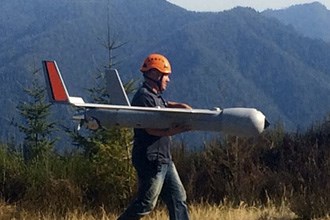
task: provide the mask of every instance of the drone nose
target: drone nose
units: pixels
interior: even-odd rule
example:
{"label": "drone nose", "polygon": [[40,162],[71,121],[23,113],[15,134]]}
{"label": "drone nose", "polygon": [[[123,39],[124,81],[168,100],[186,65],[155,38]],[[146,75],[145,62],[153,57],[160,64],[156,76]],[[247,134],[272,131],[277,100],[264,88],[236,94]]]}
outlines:
{"label": "drone nose", "polygon": [[269,127],[270,123],[267,119],[265,119],[264,128],[265,129]]}

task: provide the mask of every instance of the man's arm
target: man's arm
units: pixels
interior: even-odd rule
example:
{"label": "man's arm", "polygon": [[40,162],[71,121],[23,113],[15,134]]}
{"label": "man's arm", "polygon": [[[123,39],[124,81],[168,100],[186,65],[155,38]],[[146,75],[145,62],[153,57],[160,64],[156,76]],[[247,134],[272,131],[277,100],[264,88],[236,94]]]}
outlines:
{"label": "man's arm", "polygon": [[190,131],[191,129],[191,128],[185,125],[180,125],[172,128],[166,129],[145,129],[148,134],[155,136],[172,136],[183,132]]}
{"label": "man's arm", "polygon": [[[156,136],[171,136],[184,132],[191,130],[191,128],[185,125],[179,125],[172,128],[166,129],[146,129],[146,132],[151,135]],[[170,108],[179,108],[192,109],[192,107],[187,104],[183,103],[174,102],[172,101],[168,101],[167,103],[167,107]]]}
{"label": "man's arm", "polygon": [[172,101],[168,101],[167,103],[167,107],[170,108],[179,108],[192,109],[192,107],[187,104],[183,103],[174,102]]}

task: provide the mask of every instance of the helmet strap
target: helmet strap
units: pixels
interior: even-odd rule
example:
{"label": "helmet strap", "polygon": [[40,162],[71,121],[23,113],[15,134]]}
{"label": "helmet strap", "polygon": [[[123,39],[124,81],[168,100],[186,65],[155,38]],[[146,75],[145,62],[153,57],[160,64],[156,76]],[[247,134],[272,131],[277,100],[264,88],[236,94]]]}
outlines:
{"label": "helmet strap", "polygon": [[147,79],[148,79],[153,82],[156,83],[156,84],[158,88],[158,90],[161,94],[162,92],[161,85],[163,77],[165,76],[163,75],[160,76],[162,77],[158,80],[156,80],[148,76],[146,75],[148,74],[143,74],[143,76]]}

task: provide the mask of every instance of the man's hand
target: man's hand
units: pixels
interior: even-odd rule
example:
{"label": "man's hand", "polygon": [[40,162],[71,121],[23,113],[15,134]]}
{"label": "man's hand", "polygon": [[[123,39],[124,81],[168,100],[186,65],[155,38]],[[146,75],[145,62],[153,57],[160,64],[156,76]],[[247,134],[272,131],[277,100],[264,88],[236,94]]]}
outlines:
{"label": "man's hand", "polygon": [[168,108],[179,108],[192,109],[192,107],[187,104],[183,103],[180,103],[169,101],[166,103],[168,104]]}
{"label": "man's hand", "polygon": [[167,136],[173,136],[173,135],[189,131],[191,130],[191,126],[185,125],[177,125],[167,130],[168,134]]}
{"label": "man's hand", "polygon": [[[171,127],[172,128],[166,129],[146,129],[146,132],[151,135],[158,136],[172,136],[183,132],[190,131],[192,128],[190,126],[183,124],[176,124]],[[177,108],[192,109],[192,107],[187,104],[183,103],[179,103],[170,101],[166,103],[169,105],[166,107],[171,108]]]}
{"label": "man's hand", "polygon": [[176,125],[168,129],[146,129],[146,132],[151,135],[158,136],[172,136],[183,132],[190,131],[191,129],[191,127],[187,125],[182,125]]}

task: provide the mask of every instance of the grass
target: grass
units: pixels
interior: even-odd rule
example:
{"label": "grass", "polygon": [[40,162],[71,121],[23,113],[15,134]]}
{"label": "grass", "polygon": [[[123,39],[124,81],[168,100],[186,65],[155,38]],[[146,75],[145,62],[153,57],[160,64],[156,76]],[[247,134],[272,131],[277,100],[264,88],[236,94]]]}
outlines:
{"label": "grass", "polygon": [[[272,220],[284,220],[297,219],[296,215],[286,207],[275,208],[275,206],[261,207],[250,207],[241,202],[240,207],[233,207],[229,205],[221,205],[199,204],[189,205],[191,218],[193,220],[207,219],[210,220]],[[167,215],[165,210],[160,210],[153,213],[145,219],[152,220],[150,219],[156,219],[162,220],[168,219]]]}
{"label": "grass", "polygon": [[[205,203],[206,204],[193,204],[189,206],[191,218],[193,220],[207,219],[210,220],[278,220],[286,220],[297,219],[296,214],[291,211],[288,207],[284,206],[277,208],[271,205],[267,207],[249,207],[243,203],[238,207],[232,207],[229,205],[213,205]],[[41,213],[39,212],[33,213],[23,210],[19,210],[18,207],[2,204],[0,207],[0,220],[11,219],[17,219],[26,220],[31,219],[48,220],[52,219],[75,220],[94,220],[98,219],[103,220],[115,220],[118,215],[111,213],[107,213],[102,207],[99,212],[92,211],[90,212],[84,212],[77,210],[68,213],[62,217],[57,214],[51,213]],[[168,216],[165,208],[160,207],[144,218],[146,220],[167,220]],[[330,218],[324,218],[324,219],[330,220]]]}
{"label": "grass", "polygon": [[[290,220],[299,219],[297,215],[290,210],[285,204],[280,207],[276,207],[273,205],[269,205],[266,207],[248,206],[242,202],[238,207],[233,207],[230,205],[213,205],[205,203],[203,204],[193,204],[189,205],[191,220],[199,220],[203,219],[214,220]],[[51,220],[55,219],[70,220],[113,220],[117,219],[117,214],[111,213],[107,213],[102,207],[98,212],[94,211],[87,212],[78,210],[73,211],[65,214],[65,216],[61,216],[55,213],[49,213],[31,212],[24,210],[20,210],[18,207],[9,205],[2,203],[0,206],[0,220],[16,220],[14,219],[25,220],[35,219],[42,220]],[[157,209],[143,219],[146,220],[168,220],[167,210],[163,207],[158,207]],[[325,217],[316,220],[330,220],[330,216]]]}

